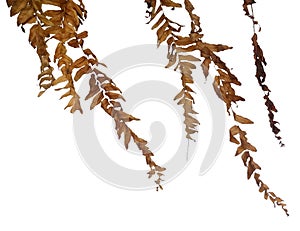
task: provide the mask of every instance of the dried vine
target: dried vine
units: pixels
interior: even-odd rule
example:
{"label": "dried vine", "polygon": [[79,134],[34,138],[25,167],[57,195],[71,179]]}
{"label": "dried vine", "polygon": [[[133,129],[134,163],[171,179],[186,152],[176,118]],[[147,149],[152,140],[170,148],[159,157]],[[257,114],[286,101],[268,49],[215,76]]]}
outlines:
{"label": "dried vine", "polygon": [[[254,57],[256,69],[256,77],[259,85],[264,93],[264,98],[266,107],[267,107],[270,126],[275,136],[279,141],[280,146],[284,146],[283,142],[282,141],[282,137],[278,135],[280,131],[281,130],[277,127],[278,122],[274,120],[274,112],[277,112],[277,109],[274,104],[269,97],[271,91],[267,85],[265,83],[266,77],[266,73],[263,67],[267,65],[267,64],[262,50],[258,42],[258,36],[256,30],[256,26],[258,25],[258,21],[255,18],[254,13],[253,6],[256,2],[253,0],[244,0],[243,9],[246,15],[247,16],[252,20],[253,28],[252,44],[254,48],[253,53],[254,51]],[[259,25],[259,27],[259,32],[261,29]]]}
{"label": "dried vine", "polygon": [[[192,70],[196,68],[195,62],[202,60],[201,67],[206,78],[208,77],[211,64],[215,66],[218,74],[214,79],[213,86],[217,95],[223,100],[226,105],[228,114],[232,114],[236,122],[240,124],[252,124],[252,121],[238,114],[233,110],[232,105],[245,100],[243,97],[236,95],[233,85],[241,85],[238,79],[216,53],[225,50],[232,49],[228,46],[219,44],[210,44],[202,41],[203,36],[199,16],[193,13],[194,7],[189,0],[184,0],[184,6],[190,17],[191,23],[191,31],[188,36],[184,37],[176,34],[180,31],[181,25],[178,30],[172,25],[180,25],[168,19],[164,13],[163,6],[174,7],[183,7],[173,1],[153,0],[145,0],[148,6],[147,12],[151,22],[155,20],[152,30],[157,29],[158,45],[164,42],[168,44],[169,50],[167,55],[169,62],[166,67],[169,68],[175,65],[174,70],[180,69],[182,80],[183,90],[174,98],[177,99],[181,98],[180,104],[184,104],[188,98],[190,106],[194,100],[190,93],[194,91],[189,87],[187,89],[187,84],[193,84]],[[288,212],[282,199],[276,196],[273,192],[269,192],[269,187],[260,180],[260,176],[256,171],[261,169],[259,165],[255,163],[250,153],[257,151],[255,147],[249,143],[246,135],[247,133],[241,129],[239,125],[235,125],[230,130],[230,141],[238,145],[236,156],[240,154],[244,164],[247,168],[247,176],[249,180],[255,172],[254,179],[259,187],[259,191],[264,193],[264,198],[269,199],[276,205],[281,206],[288,216]],[[190,139],[190,131],[194,132],[196,130],[189,130],[197,121],[193,121],[192,125],[186,124],[187,139]],[[191,118],[185,109],[185,120],[190,120]],[[199,52],[199,57],[195,57],[192,53]],[[189,105],[189,110],[194,112]],[[234,137],[239,135],[239,140]]]}
{"label": "dried vine", "polygon": [[[60,98],[71,97],[65,108],[71,108],[71,113],[78,111],[83,112],[80,103],[80,97],[77,93],[75,83],[85,75],[90,73],[90,90],[85,100],[92,98],[91,109],[98,105],[115,120],[115,128],[120,139],[123,133],[124,139],[124,144],[127,150],[130,141],[133,140],[145,157],[147,165],[150,167],[149,178],[155,175],[155,182],[157,185],[157,189],[162,189],[161,184],[164,168],[156,164],[152,158],[153,154],[147,145],[147,141],[139,137],[128,127],[127,122],[138,119],[124,112],[121,106],[120,99],[124,99],[121,94],[121,91],[109,77],[99,70],[98,66],[104,65],[99,62],[95,54],[88,48],[84,48],[84,39],[88,37],[88,31],[78,32],[79,27],[88,15],[82,0],[78,0],[78,4],[71,0],[7,0],[7,4],[10,9],[10,17],[17,15],[17,25],[21,27],[23,32],[25,32],[24,26],[28,24],[33,24],[30,29],[29,42],[38,55],[41,63],[41,71],[38,77],[40,89],[39,97],[48,89],[55,86],[65,84],[61,87],[55,89],[56,91],[67,90]],[[68,51],[73,48],[82,50],[82,56],[74,60],[68,55]],[[51,41],[56,42],[56,48],[52,60],[47,45]],[[60,71],[61,75],[56,78],[53,74],[55,66]],[[46,6],[48,10],[43,10]],[[48,9],[52,7],[56,9]]]}

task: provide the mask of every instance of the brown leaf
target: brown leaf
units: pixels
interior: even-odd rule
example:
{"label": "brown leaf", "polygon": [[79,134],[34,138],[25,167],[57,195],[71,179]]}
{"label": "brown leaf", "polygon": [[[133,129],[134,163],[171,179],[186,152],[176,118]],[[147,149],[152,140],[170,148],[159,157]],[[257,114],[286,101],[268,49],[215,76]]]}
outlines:
{"label": "brown leaf", "polygon": [[106,84],[102,84],[101,87],[106,91],[117,91],[121,93],[121,90],[116,86],[110,83]]}
{"label": "brown leaf", "polygon": [[236,135],[240,133],[241,130],[240,129],[238,126],[234,126],[230,128],[230,142],[238,144],[240,144],[240,143],[235,137]]}
{"label": "brown leaf", "polygon": [[41,91],[38,93],[38,97],[42,96],[45,92],[46,91]]}
{"label": "brown leaf", "polygon": [[155,165],[155,170],[159,172],[162,172],[166,170],[166,168],[162,167],[157,165],[156,167]]}
{"label": "brown leaf", "polygon": [[258,186],[259,186],[261,182],[260,178],[260,174],[256,173],[255,172],[254,178]]}
{"label": "brown leaf", "polygon": [[72,65],[73,68],[81,68],[83,66],[88,65],[88,62],[86,57],[84,56],[81,57],[75,61]]}
{"label": "brown leaf", "polygon": [[157,31],[158,44],[162,43],[163,41],[161,40],[161,36],[162,37],[164,32],[165,32],[169,25],[168,21],[166,21]]}
{"label": "brown leaf", "polygon": [[88,32],[86,31],[84,31],[80,33],[76,36],[78,39],[83,39],[88,37]]}
{"label": "brown leaf", "polygon": [[118,125],[116,125],[117,133],[119,140],[121,137],[122,133],[124,133],[127,127],[125,123],[118,123]]}
{"label": "brown leaf", "polygon": [[11,7],[10,14],[11,17],[19,13],[21,10],[25,8],[29,1],[30,0],[17,0],[12,2],[8,1],[7,0],[8,5],[12,6]]}
{"label": "brown leaf", "polygon": [[183,97],[184,93],[184,89],[182,89],[174,98],[173,100],[175,101]]}
{"label": "brown leaf", "polygon": [[[34,9],[29,5],[27,6],[23,9],[22,10],[18,16],[17,20],[17,24],[18,26],[22,24],[23,25],[30,22],[32,23],[37,20],[34,17]],[[34,18],[34,20],[33,21],[29,20],[31,19]]]}
{"label": "brown leaf", "polygon": [[45,15],[37,13],[38,19],[46,26],[51,26],[49,27],[54,26],[56,25],[51,21],[48,19],[47,18]]}
{"label": "brown leaf", "polygon": [[209,58],[204,58],[206,59],[202,62],[201,66],[205,77],[208,77],[209,73],[209,68],[211,63],[211,59]]}
{"label": "brown leaf", "polygon": [[90,69],[91,68],[87,65],[83,67],[77,71],[75,76],[74,79],[76,81],[78,81],[83,75],[87,74]]}
{"label": "brown leaf", "polygon": [[101,92],[96,95],[93,99],[92,104],[91,102],[90,108],[91,110],[95,108],[94,107],[101,103],[101,102],[104,97],[102,90]]}
{"label": "brown leaf", "polygon": [[65,75],[62,76],[56,79],[52,82],[53,86],[63,82],[68,81],[68,80]]}
{"label": "brown leaf", "polygon": [[256,169],[259,169],[260,171],[261,167],[252,160],[254,159],[251,159],[248,164],[248,170],[247,175],[248,179],[250,179],[253,173]]}
{"label": "brown leaf", "polygon": [[215,52],[225,51],[226,50],[231,49],[233,48],[226,45],[218,44],[212,44],[204,43],[204,46],[208,48],[210,51]]}
{"label": "brown leaf", "polygon": [[[70,90],[64,94],[59,98],[62,99],[66,97],[73,95],[72,94],[71,90]],[[62,90],[60,89],[54,89],[57,90]]]}
{"label": "brown leaf", "polygon": [[147,171],[148,177],[149,178],[151,178],[154,174],[155,176],[155,170],[153,169],[151,170],[148,172]]}
{"label": "brown leaf", "polygon": [[257,150],[253,145],[248,142],[243,142],[242,140],[242,145],[245,150],[249,150],[253,152],[257,152]]}
{"label": "brown leaf", "polygon": [[269,189],[270,188],[266,185],[262,183],[259,189],[259,192],[263,192]]}
{"label": "brown leaf", "polygon": [[168,7],[178,7],[178,8],[182,7],[182,5],[178,3],[176,3],[171,0],[161,0],[160,3],[161,1],[161,5]]}
{"label": "brown leaf", "polygon": [[91,99],[90,98],[95,96],[100,90],[100,89],[96,82],[95,76],[92,75],[89,81],[89,83],[90,89],[88,94],[85,98],[85,100]]}
{"label": "brown leaf", "polygon": [[73,39],[69,41],[68,44],[70,46],[74,48],[77,48],[81,45],[79,44],[77,39]]}
{"label": "brown leaf", "polygon": [[116,114],[114,116],[118,121],[121,120],[124,122],[129,122],[133,120],[134,120],[138,121],[139,119],[133,116],[122,111],[116,111]]}
{"label": "brown leaf", "polygon": [[59,43],[56,48],[54,58],[54,62],[65,54],[66,54],[67,50],[63,43]]}
{"label": "brown leaf", "polygon": [[220,85],[220,83],[219,76],[215,76],[214,82],[213,83],[213,87],[216,94],[223,102],[224,100],[224,99],[221,92],[219,87]]}
{"label": "brown leaf", "polygon": [[127,128],[124,134],[124,144],[126,149],[128,149],[128,146],[131,139],[131,130]]}
{"label": "brown leaf", "polygon": [[157,27],[161,25],[162,22],[166,19],[164,14],[162,15],[161,16],[158,20],[152,27],[151,29],[153,30],[157,28]]}
{"label": "brown leaf", "polygon": [[238,115],[235,113],[233,113],[234,117],[234,120],[242,124],[254,124],[252,123],[254,122],[249,119],[242,116]]}
{"label": "brown leaf", "polygon": [[71,113],[73,113],[78,110],[82,113],[83,113],[83,112],[80,105],[79,97],[80,96],[76,95],[72,97],[67,105],[64,109],[68,109],[66,108],[71,107]]}
{"label": "brown leaf", "polygon": [[7,6],[9,7],[13,6],[11,5],[17,0],[6,0]]}
{"label": "brown leaf", "polygon": [[89,49],[84,49],[83,51],[85,55],[89,56],[90,54],[96,61],[97,59],[97,58],[95,54]]}
{"label": "brown leaf", "polygon": [[193,62],[202,61],[200,59],[195,57],[196,56],[190,55],[180,55],[178,56],[180,61],[189,61]]}
{"label": "brown leaf", "polygon": [[109,98],[110,99],[114,100],[117,99],[121,99],[125,101],[125,100],[121,94],[112,92],[106,92],[106,94]]}
{"label": "brown leaf", "polygon": [[243,146],[239,146],[236,151],[235,156],[237,156],[244,152],[246,150]]}
{"label": "brown leaf", "polygon": [[243,153],[245,154],[242,155],[242,159],[245,166],[247,166],[248,159],[251,157],[249,152],[247,151]]}

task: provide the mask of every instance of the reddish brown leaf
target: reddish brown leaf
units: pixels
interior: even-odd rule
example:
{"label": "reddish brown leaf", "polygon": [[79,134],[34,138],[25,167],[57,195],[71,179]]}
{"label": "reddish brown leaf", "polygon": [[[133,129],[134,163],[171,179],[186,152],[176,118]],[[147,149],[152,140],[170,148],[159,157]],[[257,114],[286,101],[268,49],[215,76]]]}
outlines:
{"label": "reddish brown leaf", "polygon": [[252,123],[254,122],[249,119],[242,116],[238,115],[235,113],[233,113],[235,121],[236,121],[242,124],[254,124]]}

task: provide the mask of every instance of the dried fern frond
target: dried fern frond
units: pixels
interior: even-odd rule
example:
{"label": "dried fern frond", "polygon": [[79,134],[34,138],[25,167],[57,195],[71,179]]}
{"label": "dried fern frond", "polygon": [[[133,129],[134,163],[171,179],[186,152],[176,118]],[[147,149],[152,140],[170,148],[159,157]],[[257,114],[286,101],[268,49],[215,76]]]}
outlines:
{"label": "dried fern frond", "polygon": [[89,81],[90,89],[88,94],[85,99],[87,100],[92,98],[92,102],[90,108],[93,109],[98,105],[108,114],[114,119],[115,124],[115,128],[117,132],[119,140],[123,134],[124,140],[124,144],[127,150],[130,142],[132,140],[145,157],[147,165],[149,166],[150,170],[148,173],[150,179],[154,174],[156,177],[155,182],[158,186],[157,185],[157,189],[163,189],[161,185],[161,181],[163,181],[162,176],[165,176],[162,172],[166,170],[166,169],[158,165],[154,162],[152,158],[154,155],[147,145],[147,141],[141,138],[135,133],[132,130],[127,124],[128,122],[139,119],[123,111],[123,109],[120,100],[124,100],[121,90],[117,87],[113,81],[97,68],[91,69],[91,77]]}
{"label": "dried fern frond", "polygon": [[[229,115],[233,115],[235,121],[240,124],[252,124],[253,122],[249,119],[238,114],[233,110],[232,106],[240,101],[245,101],[244,98],[236,94],[233,84],[239,86],[241,84],[237,77],[230,70],[226,63],[215,53],[233,48],[228,46],[219,44],[211,44],[207,43],[202,40],[203,36],[199,16],[193,13],[194,7],[189,0],[184,0],[184,6],[190,17],[191,23],[191,31],[188,36],[181,36],[176,34],[177,31],[173,30],[169,33],[171,20],[168,20],[166,16],[163,14],[162,1],[156,0],[146,0],[148,7],[148,13],[151,21],[158,17],[158,13],[162,12],[162,16],[157,20],[152,29],[160,28],[157,30],[158,40],[158,44],[166,41],[168,45],[169,49],[168,55],[169,63],[166,67],[171,67],[177,64],[176,69],[182,64],[182,57],[185,57],[185,66],[189,67],[184,69],[189,73],[189,78],[182,82],[185,87],[186,83],[193,84],[193,79],[191,70],[196,67],[194,63],[202,60],[201,66],[205,77],[208,77],[210,68],[213,63],[218,74],[214,78],[213,86],[217,95],[226,105],[227,111]],[[249,180],[255,171],[261,169],[259,165],[254,162],[253,158],[250,154],[250,152],[257,152],[256,148],[249,142],[246,136],[247,133],[241,129],[237,124],[230,129],[230,141],[238,145],[239,145],[236,151],[236,155],[241,155],[244,163],[247,168],[247,176]],[[259,180],[258,174],[255,179],[261,191],[265,191],[265,198],[277,203],[285,212],[288,216],[288,212],[282,200],[273,193],[270,193],[267,186]],[[200,57],[195,57],[193,54],[198,51]],[[176,98],[180,98],[184,91],[182,91]],[[239,134],[239,140],[235,137]],[[159,35],[168,35],[164,36],[159,37]],[[263,187],[267,190],[262,190]],[[192,97],[189,98],[193,101]],[[157,9],[155,7],[159,5]]]}
{"label": "dried fern frond", "polygon": [[[74,61],[67,53],[68,51],[68,46],[72,45],[72,40],[81,40],[87,36],[87,32],[78,33],[78,29],[83,20],[86,18],[86,12],[85,7],[80,0],[78,4],[71,0],[43,0],[39,1],[29,0],[7,0],[8,7],[11,7],[11,16],[18,15],[17,24],[23,26],[27,24],[34,24],[30,29],[29,42],[36,50],[41,62],[41,72],[38,77],[41,90],[38,96],[40,96],[49,88],[63,82],[66,82],[65,86],[56,90],[64,89],[68,91],[60,98],[72,97],[65,108],[71,107],[71,112],[80,111],[82,114],[82,109],[80,105],[80,98],[76,91],[74,82],[80,78],[89,67],[89,63],[85,63],[84,70],[80,70],[76,72],[73,70],[79,67],[79,60]],[[53,60],[51,61],[50,55],[46,48],[48,48],[47,43],[51,40],[56,40],[57,44]],[[55,63],[61,73],[60,77],[56,79],[53,75],[53,66]],[[46,6],[51,9],[44,11],[45,6]]]}
{"label": "dried fern frond", "polygon": [[[149,10],[148,12],[150,20],[149,23],[155,21],[152,26],[152,30],[156,30],[157,38],[157,44],[158,46],[164,42],[168,42],[169,50],[168,54],[169,64],[165,67],[170,68],[176,64],[175,70],[179,69],[181,74],[182,90],[175,96],[174,100],[178,100],[178,105],[182,105],[184,110],[184,120],[186,135],[186,139],[196,141],[191,135],[197,132],[197,126],[201,123],[192,115],[198,114],[193,108],[193,104],[195,103],[194,99],[192,95],[194,92],[189,85],[194,83],[192,75],[192,70],[196,68],[196,66],[190,62],[193,61],[200,61],[200,60],[191,55],[180,55],[178,51],[181,48],[179,44],[175,43],[179,40],[177,33],[181,30],[182,26],[179,24],[171,20],[165,15],[163,10],[163,6],[174,7],[182,7],[181,4],[170,2],[167,4],[163,1],[161,1],[157,4],[157,1],[149,0],[145,2],[147,2]],[[156,8],[158,4],[158,8]]]}
{"label": "dried fern frond", "polygon": [[[263,67],[267,65],[267,64],[266,60],[264,56],[263,51],[258,42],[258,36],[256,30],[256,26],[258,25],[258,21],[255,18],[254,13],[253,6],[256,2],[253,0],[244,0],[243,9],[245,13],[246,17],[247,16],[251,19],[253,26],[253,30],[252,43],[254,50],[253,49],[256,69],[256,73],[255,76],[257,79],[258,83],[262,90],[264,94],[264,98],[266,107],[267,107],[270,126],[275,136],[279,141],[280,146],[284,146],[283,141],[282,143],[282,138],[279,134],[280,130],[278,126],[278,122],[274,120],[274,112],[277,112],[277,109],[274,104],[271,100],[269,96],[271,91],[269,87],[265,84],[266,77],[266,73]],[[260,32],[261,28],[259,25],[259,30]]]}
{"label": "dried fern frond", "polygon": [[[230,129],[230,141],[232,142],[241,145],[237,148],[236,155],[241,155],[241,158],[244,164],[247,169],[247,178],[250,179],[254,172],[254,179],[256,182],[259,188],[259,192],[264,193],[264,196],[265,200],[270,200],[274,205],[274,207],[279,206],[283,209],[287,216],[289,216],[289,213],[283,200],[274,193],[269,191],[269,187],[260,179],[260,174],[256,173],[257,170],[261,170],[261,168],[254,160],[249,151],[256,152],[256,148],[251,144],[248,141],[247,136],[246,138],[247,133],[240,128],[238,125],[234,126]],[[235,138],[238,136],[238,139]]]}
{"label": "dried fern frond", "polygon": [[[99,106],[114,119],[118,136],[124,135],[124,144],[127,149],[131,140],[137,145],[145,157],[146,161],[150,168],[149,177],[156,175],[155,182],[157,185],[157,189],[162,189],[161,184],[164,168],[156,164],[152,158],[153,154],[147,145],[147,141],[139,137],[128,127],[127,122],[138,119],[123,111],[119,99],[123,99],[121,91],[110,78],[96,68],[99,65],[105,65],[98,62],[98,59],[91,49],[84,47],[84,39],[88,37],[88,31],[78,32],[80,26],[87,16],[87,12],[82,0],[79,0],[77,4],[72,0],[7,0],[7,4],[10,8],[11,16],[18,15],[17,24],[25,32],[24,26],[28,24],[33,24],[30,29],[29,42],[36,51],[40,59],[41,65],[41,72],[38,76],[39,84],[41,90],[38,96],[40,96],[48,89],[64,83],[64,86],[56,89],[58,91],[67,90],[60,98],[71,97],[65,109],[70,107],[72,113],[79,111],[83,113],[80,103],[80,98],[74,83],[87,74],[91,74],[90,83],[90,91],[85,100],[93,98],[90,109]],[[81,49],[82,56],[74,60],[68,53],[70,49]],[[52,60],[48,49],[49,40],[56,42],[55,52]],[[54,78],[53,72],[55,65],[61,73],[60,77]],[[169,0],[164,2],[169,5]],[[46,5],[48,10],[44,11]]]}

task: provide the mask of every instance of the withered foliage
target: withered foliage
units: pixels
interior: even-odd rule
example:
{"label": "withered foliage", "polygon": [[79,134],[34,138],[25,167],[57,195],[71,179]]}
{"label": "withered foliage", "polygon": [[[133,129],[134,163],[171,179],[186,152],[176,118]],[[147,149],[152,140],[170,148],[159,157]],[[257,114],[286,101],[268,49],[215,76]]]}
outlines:
{"label": "withered foliage", "polygon": [[93,109],[98,105],[100,105],[106,113],[110,115],[114,120],[115,124],[115,128],[120,139],[123,133],[124,140],[124,144],[127,150],[131,140],[135,143],[144,156],[145,156],[147,165],[150,167],[150,171],[148,173],[148,177],[150,178],[155,175],[156,177],[155,182],[157,185],[157,189],[163,189],[161,185],[162,180],[163,173],[166,169],[158,165],[153,161],[152,157],[154,155],[147,145],[147,141],[141,138],[135,133],[131,129],[127,124],[128,122],[139,119],[123,111],[121,104],[119,100],[120,99],[124,100],[121,90],[116,86],[112,79],[108,77],[101,71],[96,68],[91,70],[92,74],[90,80],[89,79],[90,90],[88,94],[85,99],[87,100],[93,98],[90,108]]}
{"label": "withered foliage", "polygon": [[[154,176],[157,189],[162,189],[161,183],[165,168],[159,166],[152,160],[153,154],[147,145],[147,141],[141,138],[128,126],[127,122],[139,120],[135,117],[123,111],[121,103],[123,99],[121,91],[116,85],[99,67],[106,65],[100,63],[92,50],[84,46],[84,42],[88,35],[87,31],[79,32],[79,28],[88,15],[82,0],[7,0],[7,4],[10,9],[10,16],[17,16],[17,24],[25,33],[25,26],[30,24],[29,42],[36,51],[41,63],[38,79],[41,90],[39,96],[51,87],[55,87],[57,91],[65,90],[61,98],[71,97],[65,108],[70,108],[72,113],[78,111],[83,112],[80,103],[81,99],[76,89],[76,82],[84,76],[90,76],[89,82],[90,90],[84,100],[91,100],[90,110],[100,106],[115,122],[115,128],[119,138],[123,137],[126,150],[131,141],[136,145],[145,157],[146,161],[150,168],[148,175],[149,179]],[[169,46],[167,55],[169,62],[165,67],[180,71],[182,89],[174,98],[184,109],[184,121],[187,140],[194,140],[192,135],[197,132],[198,121],[195,116],[197,113],[193,108],[194,101],[192,85],[194,81],[193,71],[200,64],[206,79],[212,66],[216,69],[216,74],[213,80],[213,87],[217,95],[226,105],[228,114],[232,115],[237,124],[230,128],[230,141],[238,145],[235,155],[240,156],[247,169],[247,179],[253,177],[259,188],[259,192],[264,193],[264,198],[271,201],[274,205],[281,206],[288,216],[288,211],[283,200],[270,191],[268,186],[262,181],[258,172],[262,168],[253,160],[252,153],[258,150],[248,141],[247,134],[240,126],[244,124],[253,124],[251,120],[236,113],[232,106],[246,99],[236,94],[234,87],[242,84],[222,59],[218,55],[218,53],[232,48],[221,44],[212,44],[204,42],[199,16],[194,13],[194,7],[189,0],[185,0],[183,5],[170,0],[145,0],[148,6],[147,12],[152,29],[156,31],[158,46],[164,42]],[[252,39],[256,69],[256,78],[265,94],[264,98],[269,114],[270,125],[276,137],[282,144],[277,123],[274,119],[274,113],[278,111],[269,97],[270,91],[265,82],[266,74],[264,70],[266,63],[262,50],[258,43],[255,27],[258,23],[254,18],[252,5],[256,2],[252,0],[244,0],[243,8],[247,16],[251,18],[253,22],[254,34]],[[179,35],[183,26],[169,19],[164,12],[164,7],[179,8],[184,7],[190,18],[191,31],[187,36]],[[71,49],[80,50],[81,56],[74,59],[70,54]],[[48,47],[50,41],[55,42],[55,50],[51,51]],[[54,70],[58,70],[60,74],[54,77]]]}
{"label": "withered foliage", "polygon": [[[179,35],[182,26],[177,23],[170,20],[164,13],[164,7],[181,7],[183,6],[172,1],[152,0],[145,0],[148,7],[147,13],[150,20],[149,23],[153,23],[152,29],[157,31],[158,45],[166,41],[168,47],[168,52],[167,56],[170,62],[166,65],[167,68],[174,67],[174,70],[180,70],[183,89],[180,92],[174,99],[179,100],[178,104],[182,104],[184,108],[184,112],[187,138],[192,140],[191,135],[196,132],[196,125],[200,123],[190,115],[196,113],[192,107],[194,100],[191,94],[193,91],[189,85],[194,83],[192,70],[196,68],[197,65],[201,65],[206,79],[208,77],[210,68],[213,64],[218,74],[214,78],[213,86],[218,97],[226,103],[227,113],[232,115],[235,121],[240,124],[253,124],[251,120],[236,113],[233,109],[233,105],[240,101],[244,101],[244,98],[236,94],[233,85],[242,85],[223,60],[216,53],[227,50],[233,48],[228,46],[220,44],[213,44],[207,43],[202,40],[203,36],[200,21],[200,17],[194,13],[194,7],[189,0],[184,0],[184,6],[190,17],[191,23],[191,30],[188,36]],[[265,193],[265,199],[270,199],[275,204],[279,205],[288,214],[282,199],[276,196],[273,192],[269,192],[269,187],[260,180],[260,176],[256,171],[262,168],[256,163],[250,153],[258,150],[249,142],[246,136],[247,133],[241,129],[237,124],[230,129],[230,141],[239,145],[236,151],[236,155],[240,155],[244,164],[247,168],[247,174],[248,180],[255,172],[255,181],[259,187],[259,191]],[[258,50],[258,44],[255,51],[257,63],[263,62],[261,49]],[[267,94],[265,97],[268,110],[275,111],[273,105],[269,99]],[[269,89],[261,82],[263,90]],[[260,68],[258,71],[259,79],[262,73]],[[273,130],[276,123],[271,121]],[[198,58],[193,54],[199,54]],[[253,40],[256,45],[256,40]]]}
{"label": "withered foliage", "polygon": [[[92,99],[90,109],[99,106],[115,120],[115,128],[120,139],[123,133],[124,143],[126,150],[131,140],[135,143],[145,157],[146,161],[150,168],[149,178],[155,175],[155,182],[157,185],[157,189],[162,189],[161,184],[164,168],[156,164],[152,158],[153,154],[147,145],[147,141],[141,138],[128,127],[127,122],[138,119],[130,115],[123,111],[120,100],[123,99],[121,91],[110,78],[100,71],[98,67],[105,64],[99,63],[98,59],[91,49],[84,47],[84,39],[88,37],[88,31],[78,32],[79,28],[88,15],[82,0],[75,1],[71,0],[7,0],[7,4],[10,9],[10,17],[17,15],[17,24],[25,32],[24,25],[31,24],[29,36],[29,42],[36,51],[41,63],[40,72],[38,76],[39,84],[41,90],[38,96],[41,96],[47,89],[60,85],[64,85],[55,89],[56,91],[65,90],[61,98],[71,97],[65,108],[70,108],[72,113],[79,111],[83,113],[80,102],[80,97],[77,92],[75,82],[79,80],[84,76],[90,76],[90,90],[85,99]],[[80,49],[82,56],[75,59],[68,54],[71,49]],[[50,41],[56,42],[56,47],[52,58],[48,46]],[[53,75],[55,67],[60,71],[60,75],[57,77]]]}
{"label": "withered foliage", "polygon": [[270,126],[275,136],[279,141],[280,146],[284,146],[283,142],[282,141],[282,137],[278,135],[280,131],[278,127],[278,122],[274,120],[274,112],[277,112],[277,109],[274,104],[269,97],[271,91],[267,85],[265,83],[266,77],[266,73],[263,67],[267,65],[267,63],[264,56],[263,51],[258,42],[258,36],[256,30],[256,26],[258,26],[258,31],[262,30],[260,29],[262,28],[258,25],[258,21],[255,18],[254,13],[253,6],[256,2],[253,0],[244,0],[243,9],[246,15],[247,16],[252,20],[253,28],[252,44],[254,49],[253,51],[254,53],[254,57],[256,69],[256,73],[255,75],[260,86],[264,93],[264,98],[266,107],[267,107]]}

